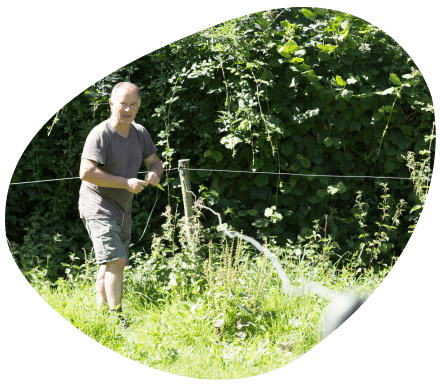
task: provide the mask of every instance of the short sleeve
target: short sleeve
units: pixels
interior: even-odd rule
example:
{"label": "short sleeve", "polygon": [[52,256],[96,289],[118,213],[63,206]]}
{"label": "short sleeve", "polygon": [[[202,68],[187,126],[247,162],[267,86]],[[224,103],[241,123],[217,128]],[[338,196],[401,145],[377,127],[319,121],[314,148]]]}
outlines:
{"label": "short sleeve", "polygon": [[105,165],[107,157],[107,150],[108,146],[106,144],[106,138],[101,130],[93,129],[89,134],[86,140],[83,150],[82,157],[83,158],[98,162],[100,164]]}
{"label": "short sleeve", "polygon": [[143,147],[142,152],[143,150],[142,158],[145,159],[149,158],[152,155],[157,152],[157,149],[153,142],[151,137],[147,130],[143,127],[141,129],[141,133],[143,145]]}

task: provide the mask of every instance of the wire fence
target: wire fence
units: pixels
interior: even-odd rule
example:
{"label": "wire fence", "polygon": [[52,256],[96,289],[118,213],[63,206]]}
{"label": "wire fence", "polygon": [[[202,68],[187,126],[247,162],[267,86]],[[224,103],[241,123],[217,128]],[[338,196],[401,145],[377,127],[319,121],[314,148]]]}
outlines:
{"label": "wire fence", "polygon": [[[192,171],[217,172],[237,173],[250,174],[284,175],[292,176],[309,177],[320,177],[343,178],[358,178],[381,179],[406,180],[412,180],[416,179],[431,180],[431,178],[427,177],[406,177],[384,176],[358,175],[344,175],[322,174],[310,174],[278,172],[249,171],[241,170],[230,170],[208,169],[203,169],[185,168],[185,170]],[[71,180],[80,179],[80,177],[72,177],[68,178],[64,178],[50,179],[31,181],[18,182],[10,183],[10,185],[18,185],[38,183]],[[179,170],[179,168],[174,168],[165,170],[166,172],[165,176],[173,174]],[[143,172],[139,172],[139,174],[145,174],[149,172],[147,171]]]}

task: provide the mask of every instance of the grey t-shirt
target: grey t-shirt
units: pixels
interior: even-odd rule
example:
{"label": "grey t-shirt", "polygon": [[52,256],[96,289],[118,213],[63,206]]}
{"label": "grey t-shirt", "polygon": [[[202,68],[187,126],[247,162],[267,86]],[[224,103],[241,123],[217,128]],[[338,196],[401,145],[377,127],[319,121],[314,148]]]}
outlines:
{"label": "grey t-shirt", "polygon": [[[109,125],[107,120],[92,129],[85,142],[82,158],[98,162],[98,167],[103,171],[112,175],[128,178],[136,178],[143,160],[154,154],[157,150],[147,130],[139,124],[132,123],[128,139],[122,136]],[[79,197],[79,210],[81,218],[90,219],[109,218],[114,219],[120,224],[131,224],[131,207],[134,194],[125,189],[105,187],[100,187],[82,180]]]}

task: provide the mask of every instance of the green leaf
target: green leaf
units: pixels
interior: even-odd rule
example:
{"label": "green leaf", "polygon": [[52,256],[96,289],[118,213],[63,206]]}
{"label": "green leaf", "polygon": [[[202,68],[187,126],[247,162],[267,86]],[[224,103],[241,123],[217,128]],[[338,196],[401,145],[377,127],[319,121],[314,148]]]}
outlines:
{"label": "green leaf", "polygon": [[297,195],[299,196],[303,194],[303,190],[300,188],[296,187],[292,189],[292,194]]}
{"label": "green leaf", "polygon": [[316,14],[309,10],[310,9],[303,8],[301,11],[302,14],[309,19],[313,21],[317,20],[316,19]]}
{"label": "green leaf", "polygon": [[314,82],[318,82],[320,79],[320,77],[315,74],[314,70],[311,70],[303,72],[303,74],[309,81],[313,83]]}
{"label": "green leaf", "polygon": [[410,211],[411,214],[412,212],[420,209],[423,207],[421,205],[417,205],[413,207]]}
{"label": "green leaf", "polygon": [[306,50],[304,49],[299,49],[293,54],[296,56],[302,56],[306,54]]}
{"label": "green leaf", "polygon": [[219,151],[214,151],[212,154],[212,158],[214,158],[218,164],[224,157]]}
{"label": "green leaf", "polygon": [[408,139],[400,132],[396,131],[392,131],[390,135],[391,137],[392,142],[398,146],[400,150],[405,150],[409,148],[412,142]]}
{"label": "green leaf", "polygon": [[325,147],[329,147],[334,144],[334,139],[331,137],[326,137],[328,138],[324,139],[324,144],[327,146]]}
{"label": "green leaf", "polygon": [[354,94],[353,91],[348,90],[344,89],[341,93],[341,96],[346,99],[350,99],[353,95]]}
{"label": "green leaf", "polygon": [[401,85],[401,82],[399,78],[396,74],[392,73],[391,73],[389,77],[389,79],[392,83],[397,85]]}
{"label": "green leaf", "polygon": [[258,218],[260,219],[257,219],[251,224],[255,227],[261,228],[262,227],[267,227],[269,223],[268,219],[262,218]]}
{"label": "green leaf", "polygon": [[383,114],[381,112],[377,112],[373,114],[372,118],[374,121],[378,121],[383,118]]}
{"label": "green leaf", "polygon": [[287,42],[284,47],[286,47],[285,48],[289,54],[291,54],[295,53],[298,49],[299,48],[296,42],[292,40],[291,40]]}
{"label": "green leaf", "polygon": [[225,137],[222,138],[220,142],[221,144],[225,145],[225,147],[229,149],[233,149],[237,144],[243,142],[243,140],[237,137],[232,134],[230,134]]}
{"label": "green leaf", "polygon": [[258,215],[258,211],[255,209],[251,209],[247,211],[248,214],[252,216],[256,216]]}
{"label": "green leaf", "polygon": [[269,181],[269,178],[267,174],[258,174],[255,178],[254,180],[256,185],[261,188],[262,187],[267,185]]}
{"label": "green leaf", "polygon": [[351,121],[350,126],[351,130],[355,131],[359,131],[361,128],[361,123],[358,121]]}
{"label": "green leaf", "polygon": [[284,133],[284,129],[282,128],[283,124],[275,115],[269,114],[267,118],[267,128],[269,132],[274,132],[282,134]]}
{"label": "green leaf", "polygon": [[299,159],[303,167],[308,168],[312,165],[311,164],[310,160],[304,157],[300,154],[298,154],[297,157],[298,161]]}
{"label": "green leaf", "polygon": [[301,63],[305,60],[302,58],[295,57],[291,59],[290,62],[291,63]]}
{"label": "green leaf", "polygon": [[349,84],[353,84],[357,82],[358,80],[352,76],[349,76],[351,77],[347,79],[347,83]]}
{"label": "green leaf", "polygon": [[262,77],[264,79],[272,79],[273,77],[273,73],[269,70],[263,70]]}
{"label": "green leaf", "polygon": [[287,50],[284,46],[279,46],[277,50],[278,53],[282,56],[288,58],[292,57],[291,56]]}
{"label": "green leaf", "polygon": [[313,159],[314,163],[318,164],[318,165],[322,163],[323,159],[319,156],[317,156],[313,157]]}
{"label": "green leaf", "polygon": [[284,28],[285,29],[286,29],[290,28],[291,24],[288,21],[284,20],[280,22],[280,26]]}
{"label": "green leaf", "polygon": [[296,123],[301,124],[308,119],[314,116],[320,115],[319,114],[319,108],[318,108],[314,110],[309,110],[303,113],[293,114],[292,116],[292,120]]}
{"label": "green leaf", "polygon": [[263,12],[259,12],[258,14],[257,12],[258,18],[258,22],[263,28],[267,28],[270,24],[270,22],[264,18]]}
{"label": "green leaf", "polygon": [[261,188],[257,187],[258,186],[254,186],[250,189],[249,193],[252,198],[255,199],[259,198],[260,199],[264,200],[268,198],[272,195],[272,190],[270,186],[265,186]]}
{"label": "green leaf", "polygon": [[384,166],[385,171],[388,173],[389,173],[393,172],[395,168],[395,164],[394,162],[390,160],[386,160]]}
{"label": "green leaf", "polygon": [[309,202],[314,203],[312,204],[316,204],[322,201],[322,198],[318,196],[314,196],[309,198],[308,197]]}
{"label": "green leaf", "polygon": [[335,109],[336,107],[336,110],[341,112],[347,109],[346,102],[344,100],[340,99],[336,104]]}
{"label": "green leaf", "polygon": [[333,186],[328,186],[327,190],[329,194],[333,195],[337,193],[338,191],[338,189]]}
{"label": "green leaf", "polygon": [[334,195],[337,193],[342,193],[346,191],[346,189],[345,185],[341,182],[337,183],[339,184],[333,185],[329,185],[327,188],[327,192],[332,195]]}
{"label": "green leaf", "polygon": [[376,92],[376,94],[383,95],[393,94],[395,90],[395,89],[396,88],[392,87],[390,88],[389,88],[383,91],[380,91]]}
{"label": "green leaf", "polygon": [[390,106],[383,106],[379,108],[379,112],[381,112],[383,114],[387,113],[390,114],[398,111],[392,108],[394,107]]}
{"label": "green leaf", "polygon": [[264,161],[261,159],[257,158],[255,159],[254,160],[252,164],[251,162],[251,166],[250,169],[254,172],[259,170],[264,165]]}
{"label": "green leaf", "polygon": [[353,116],[353,112],[352,109],[346,109],[343,111],[343,115],[346,120],[350,121]]}
{"label": "green leaf", "polygon": [[282,194],[287,194],[291,192],[292,188],[293,187],[289,184],[285,185],[284,184],[281,188],[280,186],[280,190]]}
{"label": "green leaf", "polygon": [[330,60],[331,57],[330,56],[327,52],[321,52],[318,54],[318,58],[322,61],[325,61]]}
{"label": "green leaf", "polygon": [[211,189],[211,190],[201,193],[202,197],[206,203],[211,206],[217,203],[219,199],[219,195],[218,191]]}
{"label": "green leaf", "polygon": [[341,76],[337,75],[339,76],[336,76],[336,81],[338,85],[343,86],[347,85],[347,83],[343,80]]}
{"label": "green leaf", "polygon": [[294,145],[290,142],[285,142],[281,147],[281,153],[285,156],[287,157],[291,155],[294,151]]}

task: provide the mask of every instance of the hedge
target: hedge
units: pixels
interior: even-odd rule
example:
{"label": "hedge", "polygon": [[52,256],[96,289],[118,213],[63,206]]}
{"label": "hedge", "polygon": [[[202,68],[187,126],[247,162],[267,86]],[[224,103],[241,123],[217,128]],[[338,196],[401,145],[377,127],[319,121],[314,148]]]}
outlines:
{"label": "hedge", "polygon": [[[141,86],[142,105],[135,120],[149,130],[168,169],[176,168],[178,159],[190,159],[191,168],[200,169],[263,172],[258,174],[209,171],[191,171],[192,189],[231,226],[257,238],[274,237],[278,243],[306,240],[317,220],[338,243],[347,261],[361,245],[355,210],[357,192],[361,191],[369,209],[366,224],[371,227],[379,221],[382,184],[386,182],[390,190],[389,206],[394,208],[402,198],[407,202],[407,211],[380,258],[387,260],[400,254],[410,236],[408,228],[417,222],[418,214],[408,209],[420,203],[411,180],[359,178],[347,178],[353,176],[409,177],[407,154],[414,151],[418,162],[433,155],[434,110],[429,90],[418,68],[402,47],[383,31],[355,16],[327,9],[311,8],[287,8],[261,12],[231,20],[180,40],[140,58],[98,81],[67,104],[35,136],[21,157],[11,182],[78,176],[81,151],[88,132],[101,121],[109,117],[108,101],[112,87],[119,81],[130,81]],[[83,246],[88,251],[91,247],[78,216],[77,204],[79,181],[70,181],[11,186],[8,194],[6,224],[8,239],[18,248],[28,247],[26,256],[22,250],[18,263],[32,265],[32,253],[50,254],[54,265],[69,261],[69,252],[81,258]],[[135,197],[133,239],[140,236],[156,195],[149,193]],[[173,173],[163,181],[169,193],[160,199],[155,209],[159,214],[168,205],[180,205],[180,179]],[[161,215],[154,215],[150,225],[150,235],[136,250],[147,249],[152,232],[160,232]],[[205,226],[216,225],[216,217],[206,211]],[[315,177],[302,175],[332,175]]]}

